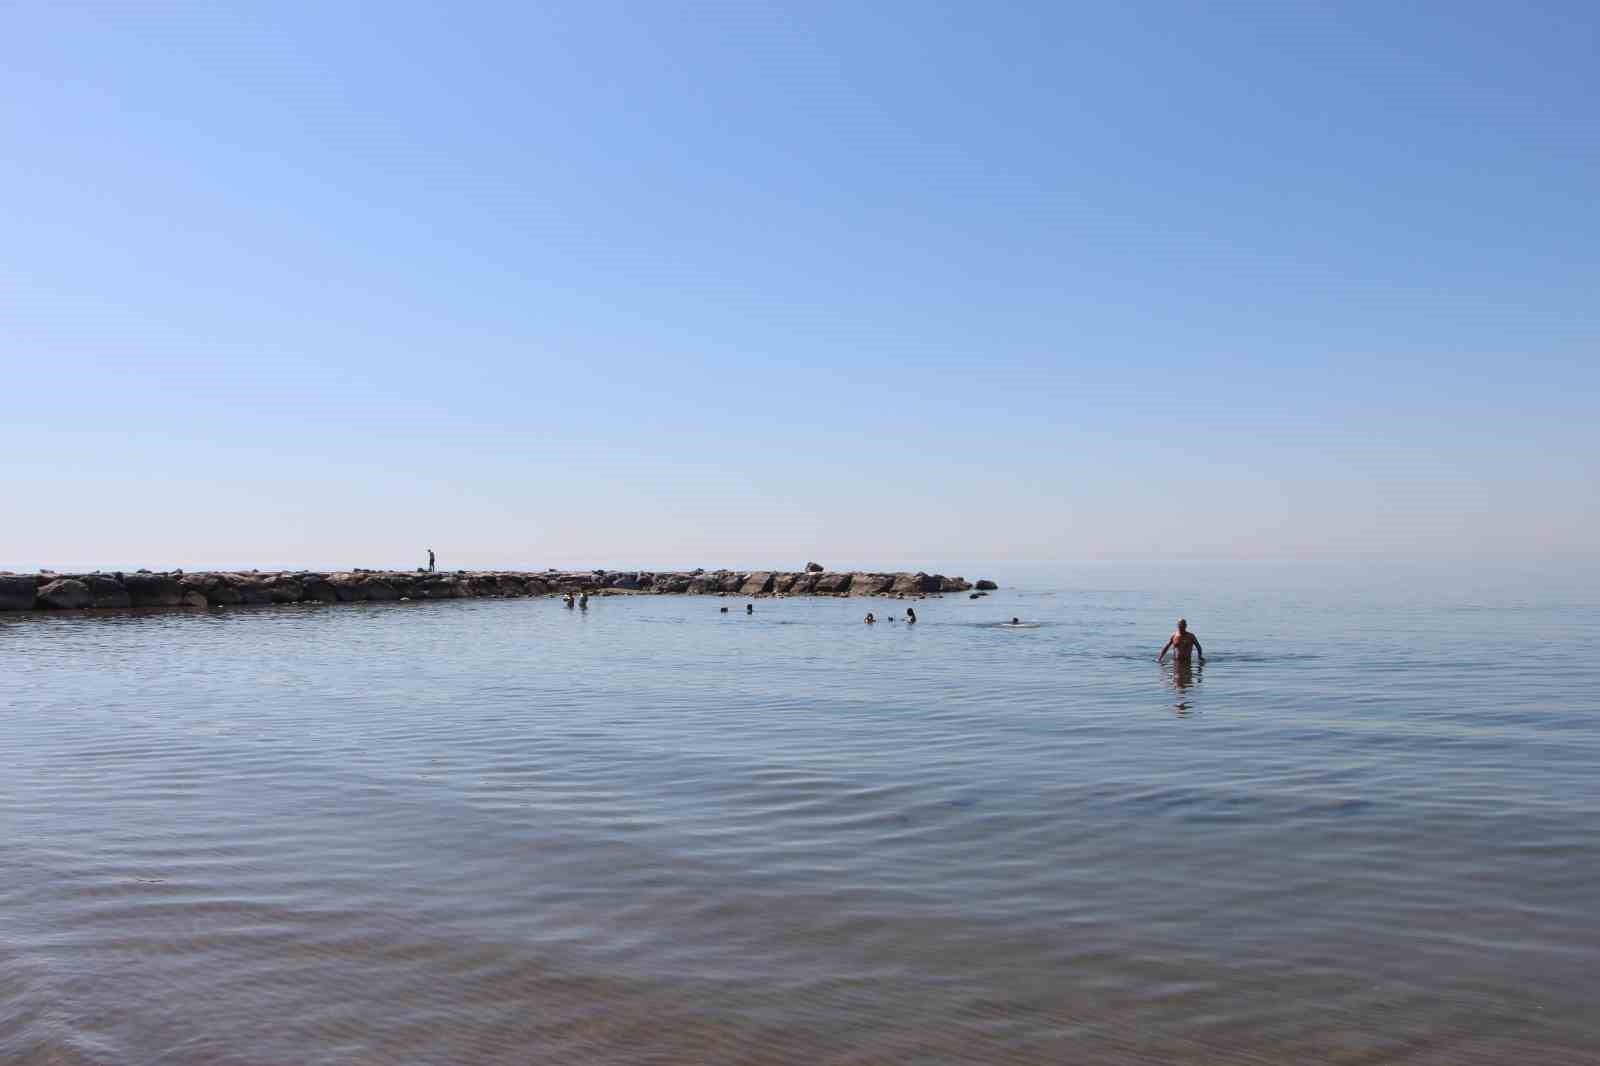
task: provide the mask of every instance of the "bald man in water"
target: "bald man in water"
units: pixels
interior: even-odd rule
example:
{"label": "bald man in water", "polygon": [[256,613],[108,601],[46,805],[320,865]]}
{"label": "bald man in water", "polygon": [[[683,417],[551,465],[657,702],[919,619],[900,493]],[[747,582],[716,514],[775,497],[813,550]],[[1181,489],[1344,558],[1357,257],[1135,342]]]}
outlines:
{"label": "bald man in water", "polygon": [[1185,618],[1178,618],[1177,629],[1168,639],[1158,656],[1158,663],[1163,661],[1169,649],[1174,652],[1175,661],[1181,665],[1188,665],[1190,661],[1191,651],[1199,653],[1199,661],[1202,666],[1205,660],[1200,642],[1188,629]]}

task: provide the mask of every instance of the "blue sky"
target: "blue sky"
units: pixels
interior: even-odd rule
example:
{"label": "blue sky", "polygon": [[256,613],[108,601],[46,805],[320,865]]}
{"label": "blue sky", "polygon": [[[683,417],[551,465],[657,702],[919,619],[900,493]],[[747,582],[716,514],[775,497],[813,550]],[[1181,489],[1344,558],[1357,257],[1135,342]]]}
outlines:
{"label": "blue sky", "polygon": [[1593,556],[1600,541],[1596,345],[1600,335],[1600,70],[1594,5],[1275,3],[1225,4],[8,5],[0,22],[0,361],[6,406],[0,565],[411,565],[428,544],[452,565],[640,564],[1140,557]]}

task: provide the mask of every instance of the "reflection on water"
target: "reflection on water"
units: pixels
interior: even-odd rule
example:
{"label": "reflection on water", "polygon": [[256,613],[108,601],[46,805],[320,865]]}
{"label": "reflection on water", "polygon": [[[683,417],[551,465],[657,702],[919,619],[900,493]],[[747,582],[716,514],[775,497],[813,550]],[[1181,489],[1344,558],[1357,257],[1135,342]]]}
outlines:
{"label": "reflection on water", "polygon": [[1178,698],[1172,705],[1178,716],[1186,716],[1195,711],[1187,695],[1188,690],[1200,682],[1203,675],[1203,665],[1193,664],[1189,661],[1175,659],[1168,665],[1163,666],[1163,672],[1169,686]]}
{"label": "reflection on water", "polygon": [[[1592,874],[1600,865],[1598,601],[1583,575],[1341,571],[1097,566],[1019,574],[989,600],[928,599],[916,625],[862,626],[859,600],[763,600],[754,614],[720,615],[716,599],[594,598],[585,614],[548,600],[128,613],[114,617],[1,617],[8,764],[0,774],[0,1063],[240,1064],[438,1062],[1357,1062],[1439,1065],[1597,1061],[1600,1021],[1590,1002],[1600,951]],[[1151,657],[1180,610],[1206,635],[1207,665],[1151,667]],[[1500,655],[1463,674],[1459,649],[1492,640]],[[992,626],[1014,615],[1041,624],[1025,633]]]}

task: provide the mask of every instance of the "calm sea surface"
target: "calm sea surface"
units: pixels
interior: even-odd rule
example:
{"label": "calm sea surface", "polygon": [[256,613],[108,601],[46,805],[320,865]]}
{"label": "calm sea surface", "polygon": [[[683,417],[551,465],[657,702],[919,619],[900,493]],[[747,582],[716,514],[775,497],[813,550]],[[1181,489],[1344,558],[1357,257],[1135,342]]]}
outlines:
{"label": "calm sea surface", "polygon": [[[1008,586],[984,600],[953,596],[916,603],[922,622],[861,625],[863,612],[904,615],[898,601],[763,599],[749,618],[737,598],[595,598],[586,614],[531,600],[0,617],[5,759],[0,765],[0,1063],[13,1064],[742,1063],[1594,1063],[1600,1059],[1600,578],[1595,566],[1217,565],[964,567]],[[1180,612],[1205,644],[1208,664],[1185,675],[1152,660]],[[1015,614],[1039,628],[995,628]]]}

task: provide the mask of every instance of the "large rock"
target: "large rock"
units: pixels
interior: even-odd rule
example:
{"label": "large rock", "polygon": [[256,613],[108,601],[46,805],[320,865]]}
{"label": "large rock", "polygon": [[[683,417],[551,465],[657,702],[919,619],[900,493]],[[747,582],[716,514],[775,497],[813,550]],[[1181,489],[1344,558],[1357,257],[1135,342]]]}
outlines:
{"label": "large rock", "polygon": [[498,574],[496,578],[497,591],[500,596],[510,598],[519,598],[528,596],[527,586],[521,578],[508,574]]}
{"label": "large rock", "polygon": [[720,591],[730,593],[738,593],[749,575],[745,573],[733,572],[723,572],[720,584]]}
{"label": "large rock", "polygon": [[886,574],[863,573],[859,572],[851,575],[849,587],[849,592],[851,596],[870,595],[878,595],[888,590],[894,582],[894,576]]}
{"label": "large rock", "polygon": [[187,574],[180,579],[180,584],[186,592],[191,591],[200,592],[210,605],[234,605],[243,602],[242,594],[224,575],[212,574]]}
{"label": "large rock", "polygon": [[203,608],[210,606],[207,595],[197,587],[190,587],[183,591],[181,602],[184,606]]}
{"label": "large rock", "polygon": [[35,606],[39,586],[36,578],[31,575],[9,575],[0,575],[0,610],[30,610]]}
{"label": "large rock", "polygon": [[774,575],[769,572],[756,572],[749,574],[738,590],[741,596],[751,597],[758,596],[772,590],[774,582]]}
{"label": "large rock", "polygon": [[93,598],[93,606],[100,608],[125,608],[131,606],[130,596],[123,583],[112,577],[98,574],[86,575],[82,580],[89,588]]}
{"label": "large rock", "polygon": [[399,599],[400,594],[393,584],[381,578],[368,576],[361,583],[367,600],[378,602],[391,602]]}
{"label": "large rock", "polygon": [[979,579],[974,586],[977,590],[988,591],[998,590],[998,586],[994,581],[987,579]]}
{"label": "large rock", "polygon": [[640,575],[636,573],[622,572],[617,572],[606,575],[605,587],[628,590],[638,590],[641,585]]}
{"label": "large rock", "polygon": [[922,572],[913,574],[903,573],[895,575],[889,591],[898,595],[918,595],[940,591],[941,579]]}
{"label": "large rock", "polygon": [[814,586],[814,592],[828,594],[844,594],[851,584],[852,575],[847,573],[825,573],[818,576]]}
{"label": "large rock", "polygon": [[695,576],[689,581],[686,591],[692,594],[702,594],[715,592],[721,590],[721,576],[713,574],[701,574]]}
{"label": "large rock", "polygon": [[123,580],[123,586],[127,590],[132,607],[177,606],[182,602],[183,591],[177,579],[167,575],[143,574],[126,574]]}
{"label": "large rock", "polygon": [[799,576],[793,573],[783,573],[774,575],[772,591],[777,594],[789,593],[793,588]]}
{"label": "large rock", "polygon": [[673,593],[680,594],[692,591],[693,579],[689,575],[676,573],[657,574],[652,587],[657,593]]}
{"label": "large rock", "polygon": [[414,594],[418,599],[451,599],[458,598],[460,594],[458,586],[449,579],[441,576],[428,579],[417,584]]}
{"label": "large rock", "polygon": [[297,603],[304,598],[304,587],[302,583],[292,578],[279,577],[269,583],[268,588],[272,603],[279,604]]}
{"label": "large rock", "polygon": [[947,592],[956,592],[967,591],[973,586],[962,577],[944,577],[941,581],[941,586],[940,591]]}
{"label": "large rock", "polygon": [[527,594],[531,596],[541,596],[548,595],[550,591],[550,587],[545,581],[538,577],[528,577],[525,582]]}
{"label": "large rock", "polygon": [[63,578],[52,581],[37,590],[37,601],[39,605],[57,609],[78,609],[93,606],[94,596],[89,586],[83,581],[70,578]]}
{"label": "large rock", "polygon": [[787,591],[792,595],[807,595],[813,593],[822,575],[815,571],[808,571],[802,574],[794,575],[794,579]]}
{"label": "large rock", "polygon": [[302,588],[304,601],[319,602],[327,604],[339,602],[339,597],[335,588],[326,578],[320,575],[311,574],[303,576],[300,580]]}
{"label": "large rock", "polygon": [[329,576],[328,582],[332,587],[339,602],[363,602],[368,599],[368,592],[364,575],[352,573],[337,573]]}
{"label": "large rock", "polygon": [[249,578],[239,578],[236,585],[243,603],[257,605],[269,604],[273,602],[273,596],[271,588],[268,584],[257,579]]}
{"label": "large rock", "polygon": [[824,572],[824,567],[816,562],[808,562],[805,567],[805,571],[808,573],[815,573],[820,574]]}

